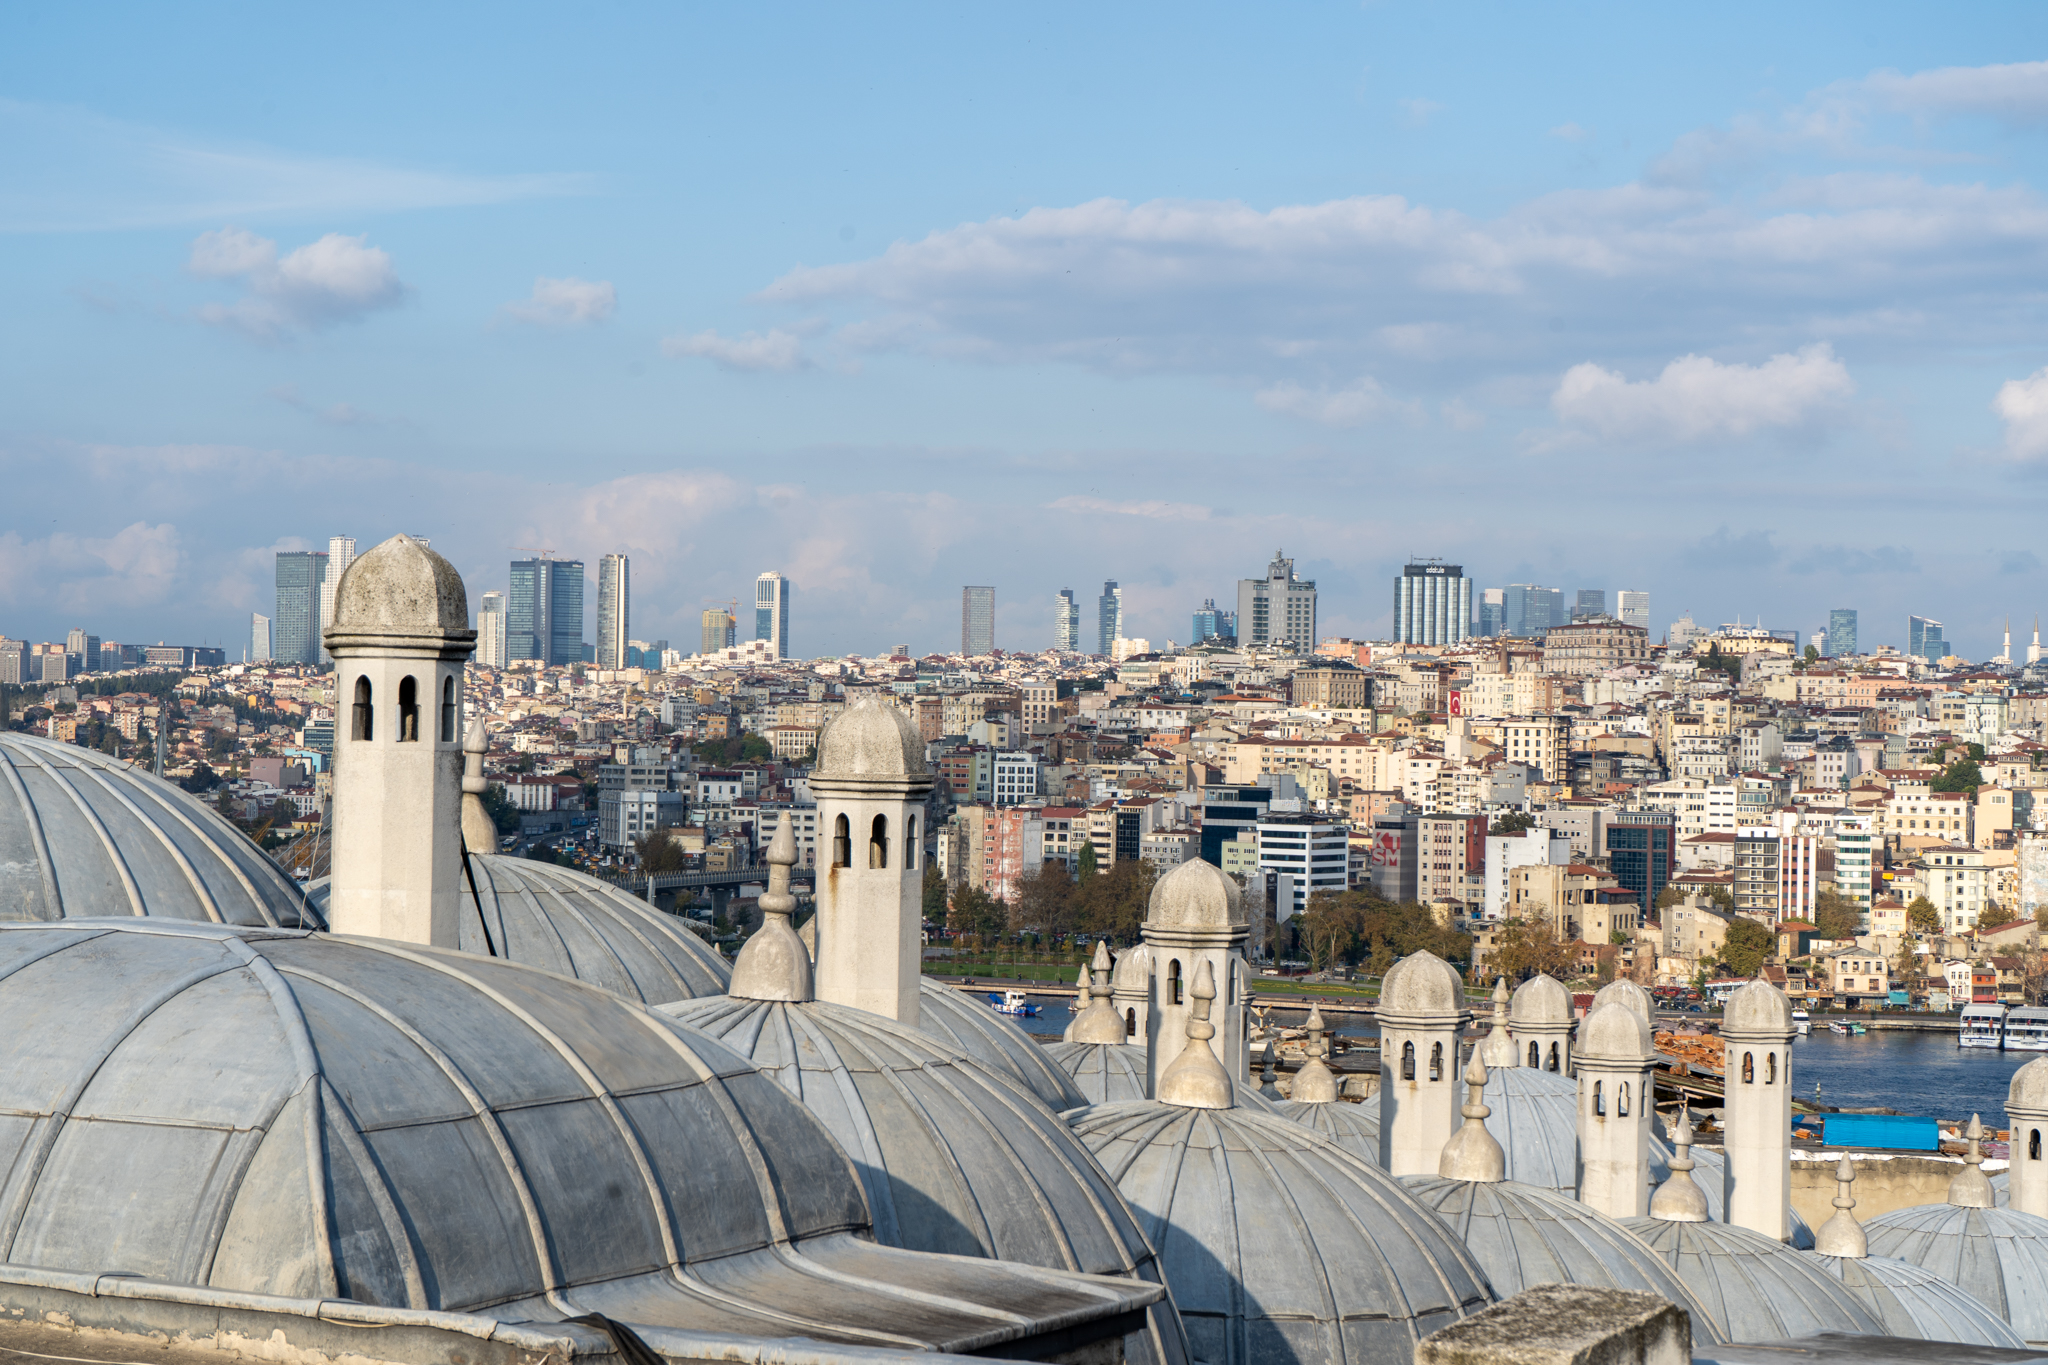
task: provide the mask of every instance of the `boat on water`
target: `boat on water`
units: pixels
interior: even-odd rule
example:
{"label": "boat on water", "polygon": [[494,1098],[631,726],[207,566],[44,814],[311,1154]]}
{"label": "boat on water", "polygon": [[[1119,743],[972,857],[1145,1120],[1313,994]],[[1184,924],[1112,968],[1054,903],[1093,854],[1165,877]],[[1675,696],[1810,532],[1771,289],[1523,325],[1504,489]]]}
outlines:
{"label": "boat on water", "polygon": [[2033,1006],[2022,1006],[2011,1009],[2005,1020],[2005,1049],[2010,1050],[2033,1051],[2048,1051],[2048,1008]]}
{"label": "boat on water", "polygon": [[1810,1013],[1803,1007],[1797,1007],[1792,1012],[1792,1019],[1797,1031],[1803,1034],[1810,1031]]}
{"label": "boat on water", "polygon": [[1960,1047],[2002,1050],[2005,1045],[2006,1006],[1995,1003],[1974,1003],[1964,1007],[1961,1012],[1958,1042]]}
{"label": "boat on water", "polygon": [[1030,1001],[1026,992],[1019,990],[1006,990],[1000,997],[992,993],[989,997],[991,1008],[1000,1013],[1017,1016],[1034,1017],[1040,1013],[1040,1006]]}
{"label": "boat on water", "polygon": [[1851,1033],[1851,1029],[1848,1024],[1840,1021],[1830,1021],[1828,1025],[1829,1029],[1833,1033],[1847,1035]]}

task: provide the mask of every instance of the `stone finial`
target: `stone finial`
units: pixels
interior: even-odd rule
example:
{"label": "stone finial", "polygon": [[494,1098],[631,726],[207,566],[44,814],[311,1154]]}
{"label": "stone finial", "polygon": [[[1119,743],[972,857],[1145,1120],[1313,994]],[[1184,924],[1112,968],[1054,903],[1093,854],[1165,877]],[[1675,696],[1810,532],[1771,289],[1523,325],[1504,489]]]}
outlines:
{"label": "stone finial", "polygon": [[1475,1053],[1467,1067],[1464,1078],[1468,1091],[1467,1100],[1461,1111],[1465,1121],[1444,1147],[1440,1158],[1438,1173],[1442,1178],[1488,1183],[1505,1180],[1505,1158],[1503,1150],[1484,1125],[1491,1109],[1482,1101],[1487,1072],[1483,1060]]}
{"label": "stone finial", "polygon": [[1969,1144],[1964,1167],[1949,1183],[1947,1201],[1952,1206],[1967,1208],[1991,1208],[1995,1206],[1995,1191],[1981,1169],[1983,1158],[1981,1146],[1984,1131],[1979,1114],[1974,1113],[1965,1134]]}
{"label": "stone finial", "polygon": [[1280,1091],[1277,1084],[1276,1049],[1274,1039],[1269,1034],[1264,1045],[1261,1077],[1260,1094],[1270,1099],[1279,1100],[1287,1098]]}
{"label": "stone finial", "polygon": [[1161,1075],[1156,1088],[1156,1098],[1163,1103],[1184,1107],[1224,1109],[1234,1107],[1230,1078],[1214,1051],[1212,1040],[1217,1030],[1210,1021],[1212,1004],[1217,994],[1211,964],[1203,960],[1189,993],[1193,1001],[1191,1018],[1186,1026],[1187,1044]]}
{"label": "stone finial", "polygon": [[471,719],[463,740],[464,774],[462,779],[461,828],[465,848],[472,854],[497,853],[497,832],[495,823],[485,809],[482,798],[488,786],[483,770],[484,757],[488,746],[487,732],[481,717]]}
{"label": "stone finial", "polygon": [[1480,1054],[1489,1070],[1517,1067],[1520,1063],[1517,1047],[1510,1033],[1509,1016],[1511,996],[1505,977],[1498,977],[1493,997],[1493,1012],[1491,1029],[1480,1048]]}
{"label": "stone finial", "polygon": [[789,812],[784,812],[765,856],[770,868],[768,889],[758,901],[764,917],[763,923],[736,958],[727,994],[736,999],[802,1002],[815,998],[811,957],[789,921],[797,902],[790,892],[790,870],[797,858]]}
{"label": "stone finial", "polygon": [[1839,1160],[1835,1176],[1838,1188],[1832,1203],[1837,1212],[1815,1232],[1815,1254],[1864,1259],[1868,1254],[1867,1237],[1863,1228],[1851,1211],[1857,1202],[1850,1193],[1855,1176],[1854,1165],[1845,1153]]}
{"label": "stone finial", "polygon": [[1329,1051],[1329,1044],[1325,1041],[1326,1027],[1318,1007],[1313,1005],[1306,1025],[1308,1037],[1304,1050],[1305,1061],[1293,1080],[1291,1096],[1295,1101],[1310,1103],[1333,1103],[1339,1098],[1336,1078],[1322,1059]]}
{"label": "stone finial", "polygon": [[1669,1162],[1670,1175],[1651,1197],[1650,1217],[1671,1222],[1705,1222],[1709,1217],[1706,1197],[1690,1174],[1696,1165],[1689,1155],[1694,1135],[1690,1122],[1689,1107],[1682,1110],[1679,1124],[1670,1131],[1675,1154]]}
{"label": "stone finial", "polygon": [[1083,979],[1089,998],[1089,1004],[1074,1020],[1068,1034],[1068,1041],[1095,1044],[1123,1044],[1126,1040],[1125,1024],[1110,1001],[1112,993],[1112,962],[1105,942],[1098,939],[1092,965],[1083,971]]}

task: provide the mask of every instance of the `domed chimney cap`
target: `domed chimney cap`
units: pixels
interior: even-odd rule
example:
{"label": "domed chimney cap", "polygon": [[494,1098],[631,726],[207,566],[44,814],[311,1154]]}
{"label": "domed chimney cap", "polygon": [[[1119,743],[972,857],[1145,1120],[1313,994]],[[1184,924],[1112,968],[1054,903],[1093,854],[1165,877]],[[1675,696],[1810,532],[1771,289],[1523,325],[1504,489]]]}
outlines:
{"label": "domed chimney cap", "polygon": [[1732,992],[1726,1004],[1722,1031],[1724,1035],[1783,1035],[1788,1042],[1795,1030],[1789,999],[1782,990],[1769,982],[1759,979],[1750,982]]}
{"label": "domed chimney cap", "polygon": [[872,693],[859,699],[827,724],[819,736],[812,785],[867,781],[902,782],[908,779],[926,787],[931,783],[919,728],[903,710]]}
{"label": "domed chimney cap", "polygon": [[348,637],[414,637],[472,640],[465,586],[452,564],[425,544],[405,534],[397,534],[355,559],[344,572],[336,593],[333,620],[326,633],[329,648],[354,643]]}
{"label": "domed chimney cap", "polygon": [[1464,983],[1457,971],[1441,959],[1426,951],[1419,951],[1398,961],[1384,977],[1376,1015],[1392,1019],[1451,1019],[1465,1014]]}
{"label": "domed chimney cap", "polygon": [[1511,1027],[1516,1028],[1569,1026],[1573,1020],[1573,1005],[1570,993],[1552,977],[1540,974],[1523,982],[1513,993],[1509,1015]]}
{"label": "domed chimney cap", "polygon": [[1604,1005],[1597,1005],[1580,1025],[1579,1040],[1575,1055],[1580,1062],[1616,1061],[1639,1064],[1656,1056],[1650,1027],[1623,1001],[1611,1001]]}
{"label": "domed chimney cap", "polygon": [[2048,1056],[2042,1056],[2028,1062],[2015,1072],[2009,1085],[2007,1110],[2034,1113],[2048,1113]]}
{"label": "domed chimney cap", "polygon": [[1180,864],[1158,880],[1153,889],[1144,926],[1145,930],[1188,930],[1244,933],[1247,923],[1241,892],[1234,880],[1212,864],[1197,858]]}
{"label": "domed chimney cap", "polygon": [[1609,1003],[1619,1002],[1628,1006],[1647,1025],[1652,1025],[1654,1004],[1647,990],[1637,983],[1622,977],[1600,988],[1594,995],[1591,1009],[1596,1010]]}

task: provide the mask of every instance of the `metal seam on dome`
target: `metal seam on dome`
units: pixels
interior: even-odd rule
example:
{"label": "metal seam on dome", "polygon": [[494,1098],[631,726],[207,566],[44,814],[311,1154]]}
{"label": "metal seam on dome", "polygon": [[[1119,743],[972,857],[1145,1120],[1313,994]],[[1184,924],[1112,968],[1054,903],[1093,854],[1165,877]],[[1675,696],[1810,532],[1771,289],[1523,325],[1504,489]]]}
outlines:
{"label": "metal seam on dome", "polygon": [[636,920],[655,925],[664,936],[683,949],[693,966],[698,965],[690,952],[693,947],[701,948],[701,941],[694,944],[684,940],[696,940],[695,935],[665,922],[672,917],[650,909],[645,903],[620,893],[613,887],[605,886],[605,903],[620,911],[623,928],[645,947],[663,969],[669,972],[678,986],[686,991],[694,991],[693,983],[685,980],[676,965],[641,932],[641,926]]}
{"label": "metal seam on dome", "polygon": [[323,1073],[320,1084],[323,1107],[331,1104],[341,1118],[332,1128],[366,1188],[405,1282],[410,1308],[432,1309],[420,1264],[420,1248],[416,1246],[387,1174],[371,1152],[352,1108]]}
{"label": "metal seam on dome", "polygon": [[[1326,1322],[1333,1324],[1343,1319],[1345,1313],[1336,1300],[1332,1267],[1321,1248],[1294,1189],[1266,1148],[1256,1143],[1245,1144],[1246,1155],[1263,1171],[1271,1187],[1285,1199],[1269,1201],[1293,1223],[1299,1245],[1321,1270],[1313,1286],[1319,1294]],[[1304,1162],[1292,1160],[1296,1171],[1323,1192],[1327,1207],[1352,1225],[1359,1238],[1378,1257],[1383,1280],[1392,1285],[1398,1300],[1413,1318],[1413,1307],[1392,1266],[1372,1234],[1328,1184]],[[1232,1242],[1240,1266],[1245,1265],[1244,1248],[1238,1244],[1234,1201],[1225,1201],[1232,1211]],[[1236,1295],[1247,1295],[1241,1273],[1231,1276]],[[1232,1304],[1238,1317],[1248,1317],[1241,1303]],[[1226,1168],[1223,1187],[1233,1186]]]}
{"label": "metal seam on dome", "polygon": [[280,968],[285,974],[306,980],[332,991],[379,1018],[417,1047],[471,1105],[471,1115],[493,1146],[511,1182],[523,1213],[545,1289],[552,1289],[560,1281],[537,1197],[496,1113],[459,1066],[415,1026],[361,990],[324,974],[293,963]]}
{"label": "metal seam on dome", "polygon": [[186,1269],[181,1278],[192,1284],[209,1284],[214,1262],[241,1187],[253,1162],[277,1121],[298,1090],[284,1089],[261,1119],[247,1128],[230,1130],[224,1148],[231,1152],[239,1142],[241,1148],[226,1179],[219,1184],[219,1193],[205,1233],[197,1249],[197,1264],[193,1265],[194,1248],[188,1245],[181,1254],[186,1257]]}
{"label": "metal seam on dome", "polygon": [[[646,996],[632,970],[604,935],[597,930],[590,918],[565,895],[560,887],[550,881],[545,884],[548,893],[561,910],[575,921],[597,945],[599,952],[608,957],[642,1003],[646,1003]],[[575,969],[575,954],[567,950],[566,938],[562,938],[572,969],[570,974],[582,979],[582,972]],[[625,995],[622,990],[614,994]]]}
{"label": "metal seam on dome", "polygon": [[[1367,1179],[1356,1182],[1356,1187],[1397,1226],[1402,1226],[1413,1244],[1421,1247],[1425,1239],[1401,1216],[1406,1213],[1378,1183],[1384,1180],[1405,1197],[1407,1192],[1397,1179],[1330,1143],[1329,1148],[1340,1163],[1350,1163],[1371,1174]],[[1490,1292],[1490,1283],[1483,1267],[1458,1238],[1447,1238],[1447,1247],[1472,1282],[1484,1291]],[[1475,1301],[1460,1297],[1450,1278],[1445,1272],[1439,1254],[1429,1253],[1425,1258],[1437,1278],[1446,1300],[1455,1308],[1462,1308]],[[1369,1241],[1372,1235],[1365,1231],[1363,1221],[1353,1218]],[[1404,1300],[1408,1297],[1404,1287],[1402,1292]],[[1483,1294],[1477,1302],[1486,1301]]]}
{"label": "metal seam on dome", "polygon": [[[472,881],[472,891],[477,907],[479,922],[488,944],[505,944],[504,923],[500,895],[485,855],[468,852],[466,862]],[[493,937],[489,922],[489,911],[497,909],[499,917],[499,932]],[[505,945],[505,952],[510,953],[509,943]],[[486,892],[488,896],[488,909],[485,904]]]}
{"label": "metal seam on dome", "polygon": [[[106,771],[119,777],[138,791],[149,795],[163,810],[181,823],[228,867],[269,927],[284,927],[269,907],[267,900],[256,889],[237,859],[233,857],[228,848],[215,839],[178,807],[178,803],[141,782],[131,767],[123,765],[107,765]],[[303,892],[293,883],[293,890],[303,904]],[[102,774],[102,780],[112,786],[112,779]],[[266,855],[263,860],[267,865],[270,861]]]}
{"label": "metal seam on dome", "polygon": [[[915,1091],[902,1080],[902,1071],[934,1072],[932,1064],[912,1061],[901,1064],[884,1063],[857,1036],[834,1039],[842,1058],[849,1047],[862,1055],[896,1094],[906,1113],[922,1122],[932,1146],[945,1155],[947,1169],[939,1172],[960,1197],[962,1208],[971,1212],[979,1227],[965,1228],[993,1259],[999,1259],[994,1226],[972,1186],[964,1177],[967,1164],[943,1125]],[[1011,1160],[1013,1173],[1018,1169],[1014,1152],[996,1134],[996,1146]],[[972,1105],[960,1100],[970,1122],[975,1119]],[[1025,1183],[1034,1195],[1042,1196],[1025,1171]],[[984,1132],[993,1131],[984,1123]]]}
{"label": "metal seam on dome", "polygon": [[100,818],[66,777],[39,755],[31,751],[29,756],[69,797],[96,833],[106,854],[118,873],[129,898],[132,915],[139,918],[148,915],[138,886],[126,861]]}
{"label": "metal seam on dome", "polygon": [[[513,889],[516,900],[526,908],[531,919],[541,925],[561,953],[561,960],[568,969],[567,974],[574,975],[575,958],[563,936],[543,907],[533,885],[534,878],[515,876]],[[500,907],[501,926],[505,923],[502,901]],[[505,941],[509,944],[509,932]]]}
{"label": "metal seam on dome", "polygon": [[[107,1038],[99,1055],[52,1105],[44,1129],[26,1166],[16,1157],[16,1169],[24,1172],[13,1207],[7,1211],[4,1223],[0,1223],[0,1264],[10,1260],[19,1231],[45,1165],[76,1104],[119,1046],[158,1009],[189,989],[215,976],[242,969],[240,965],[216,960],[182,974],[153,996],[143,998],[126,1018],[126,1024]],[[92,940],[86,939],[64,945],[67,949]]]}
{"label": "metal seam on dome", "polygon": [[83,764],[77,766],[110,795],[156,838],[177,864],[212,923],[226,923],[215,899],[182,849],[178,848],[161,826],[151,819],[97,769]]}
{"label": "metal seam on dome", "polygon": [[[889,1296],[1009,1324],[1011,1328],[1032,1325],[1033,1319],[993,1305],[977,1303],[847,1272],[805,1258],[790,1245],[777,1246],[776,1251],[786,1263],[812,1276],[838,1285],[872,1293],[878,1289],[885,1290]],[[1034,1269],[1023,1263],[1004,1262],[1013,1272]],[[1090,1284],[1088,1289],[1104,1299],[1110,1297]]]}
{"label": "metal seam on dome", "polygon": [[63,919],[61,892],[55,876],[56,870],[37,808],[8,752],[9,744],[0,744],[0,768],[4,768],[10,788],[15,795],[30,830],[36,852],[45,903],[49,911],[48,920]]}

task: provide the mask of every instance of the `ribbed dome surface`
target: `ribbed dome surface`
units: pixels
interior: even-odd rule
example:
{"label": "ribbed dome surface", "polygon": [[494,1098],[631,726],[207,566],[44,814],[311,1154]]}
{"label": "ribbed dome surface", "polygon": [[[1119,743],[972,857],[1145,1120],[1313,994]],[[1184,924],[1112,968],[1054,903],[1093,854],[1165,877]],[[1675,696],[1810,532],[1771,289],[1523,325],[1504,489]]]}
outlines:
{"label": "ribbed dome surface", "polygon": [[68,918],[135,915],[252,926],[323,927],[323,921],[307,911],[301,890],[239,830],[181,788],[92,750],[0,730],[0,921],[44,921]]}
{"label": "ribbed dome surface", "polygon": [[[853,1159],[866,1189],[877,1239],[891,1246],[1160,1282],[1160,1267],[1133,1214],[1083,1144],[1020,1083],[923,1033],[870,1013],[826,1002],[768,1002],[720,997],[666,1005],[661,1012],[743,1055],[817,1116]],[[1172,1365],[1186,1360],[1186,1343],[1170,1313],[1155,1314],[1149,1360]]]}
{"label": "ribbed dome surface", "polygon": [[1143,1047],[1124,1044],[1061,1043],[1043,1049],[1049,1060],[1067,1074],[1088,1105],[1112,1104],[1146,1099],[1147,1053]]}
{"label": "ribbed dome surface", "polygon": [[1076,1118],[1075,1129],[1115,1179],[1159,1253],[1197,1360],[1217,1365],[1407,1365],[1420,1338],[1492,1301],[1480,1267],[1444,1224],[1390,1177],[1295,1124],[1244,1109],[1193,1109],[1142,1101],[1094,1108]]}
{"label": "ribbed dome surface", "polygon": [[1562,1283],[1653,1292],[1686,1308],[1691,1316],[1695,1341],[1727,1341],[1714,1317],[1655,1252],[1621,1224],[1566,1195],[1509,1182],[1470,1182],[1439,1177],[1407,1176],[1400,1181],[1420,1202],[1446,1220],[1485,1270],[1494,1293],[1504,1299],[1540,1283]]}
{"label": "ribbed dome surface", "polygon": [[0,1168],[14,1171],[3,1261],[21,1266],[116,1272],[221,1289],[546,1320],[594,1310],[628,1322],[716,1332],[944,1349],[1017,1329],[1010,1315],[1103,1314],[1136,1309],[1128,1283],[913,1255],[864,1240],[869,1217],[854,1170],[822,1125],[769,1079],[727,1050],[615,995],[511,964],[382,941],[141,919],[0,926],[0,1033],[9,1043],[0,1073]]}
{"label": "ribbed dome surface", "polygon": [[982,1000],[926,978],[920,982],[919,1029],[1022,1082],[1056,1114],[1089,1102],[1047,1054],[1048,1050],[1007,1017],[997,1014]]}
{"label": "ribbed dome surface", "polygon": [[1274,1114],[1312,1129],[1350,1154],[1376,1166],[1380,1164],[1380,1123],[1377,1099],[1369,1099],[1361,1104],[1342,1102],[1312,1103],[1284,1100],[1273,1103]]}
{"label": "ribbed dome surface", "polygon": [[1491,1112],[1486,1124],[1505,1152],[1507,1180],[1529,1186],[1574,1192],[1577,1188],[1577,1086],[1574,1080],[1559,1073],[1521,1066],[1489,1070],[1483,1097]]}
{"label": "ribbed dome surface", "polygon": [[1815,1255],[1816,1260],[1862,1298],[1883,1323],[1887,1334],[1922,1340],[2014,1349],[2024,1348],[2025,1342],[1998,1314],[1954,1284],[1920,1266],[1883,1256],[1856,1258]]}
{"label": "ribbed dome surface", "polygon": [[1812,1258],[1750,1229],[1718,1222],[1670,1222],[1646,1216],[1618,1220],[1653,1249],[1688,1287],[1730,1342],[1770,1343],[1826,1331],[1881,1336],[1885,1328],[1857,1295],[1814,1263]]}
{"label": "ribbed dome surface", "polygon": [[[466,879],[461,886],[460,951],[495,957],[571,977],[650,1006],[723,993],[732,973],[728,962],[680,921],[600,880],[559,865],[503,855],[470,854],[475,898]],[[330,883],[323,877],[309,887],[310,902],[324,913]]]}
{"label": "ribbed dome surface", "polygon": [[1864,1224],[1870,1253],[1919,1265],[1957,1286],[2001,1316],[2029,1343],[2048,1343],[2048,1220],[2005,1208],[1978,1209],[1958,1207],[1943,1203],[1897,1209]]}

